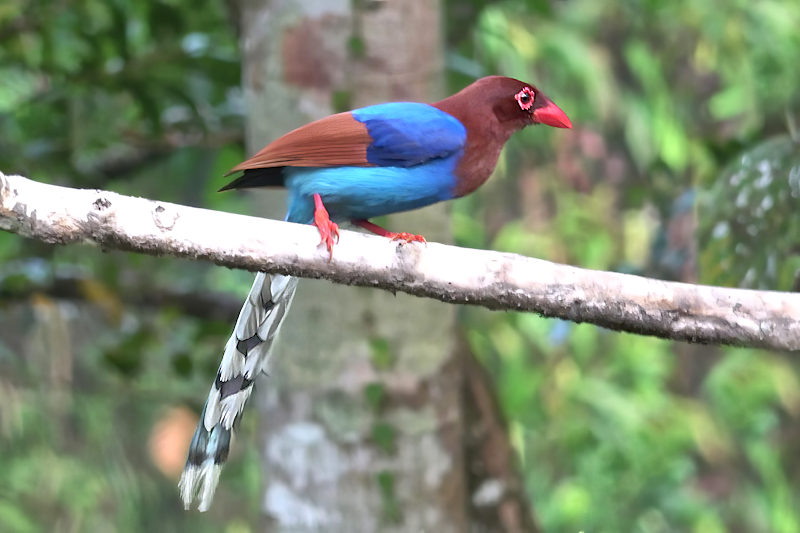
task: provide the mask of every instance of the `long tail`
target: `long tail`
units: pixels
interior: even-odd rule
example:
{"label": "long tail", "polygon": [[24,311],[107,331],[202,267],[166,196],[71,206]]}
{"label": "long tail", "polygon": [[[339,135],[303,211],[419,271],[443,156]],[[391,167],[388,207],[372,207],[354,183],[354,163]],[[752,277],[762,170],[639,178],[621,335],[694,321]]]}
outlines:
{"label": "long tail", "polygon": [[252,391],[253,382],[261,371],[265,371],[271,349],[284,317],[292,302],[298,279],[290,276],[258,273],[238,318],[234,331],[227,343],[219,369],[189,448],[187,460],[179,485],[182,499],[186,509],[190,508],[195,497],[199,498],[198,509],[204,511],[208,509],[212,500],[222,466],[228,455],[232,434],[241,417],[244,406]]}

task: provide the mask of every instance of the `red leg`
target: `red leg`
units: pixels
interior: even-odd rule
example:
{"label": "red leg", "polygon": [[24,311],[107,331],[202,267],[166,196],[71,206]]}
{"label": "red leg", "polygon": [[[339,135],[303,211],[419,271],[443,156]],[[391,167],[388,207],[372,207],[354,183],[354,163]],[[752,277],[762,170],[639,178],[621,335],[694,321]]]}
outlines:
{"label": "red leg", "polygon": [[392,240],[402,240],[407,243],[414,242],[421,242],[426,243],[425,238],[421,235],[417,235],[404,232],[399,233],[391,232],[367,220],[353,220],[352,222],[356,225],[378,235],[389,238]]}
{"label": "red leg", "polygon": [[315,208],[314,213],[314,224],[318,229],[321,236],[320,244],[326,244],[328,250],[330,255],[330,259],[332,259],[332,250],[334,242],[338,242],[339,236],[338,225],[330,220],[329,215],[325,207],[319,194],[314,193]]}

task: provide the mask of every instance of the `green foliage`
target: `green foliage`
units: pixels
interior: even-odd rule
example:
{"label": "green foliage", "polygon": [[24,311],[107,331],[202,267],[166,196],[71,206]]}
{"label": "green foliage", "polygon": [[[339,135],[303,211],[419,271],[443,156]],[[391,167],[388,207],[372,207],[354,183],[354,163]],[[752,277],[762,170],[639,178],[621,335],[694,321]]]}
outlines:
{"label": "green foliage", "polygon": [[[576,126],[570,133],[534,127],[511,139],[494,176],[478,195],[454,203],[454,229],[458,244],[515,252],[581,266],[692,280],[696,254],[703,281],[789,289],[798,267],[800,197],[795,189],[798,147],[786,137],[786,116],[798,116],[799,42],[800,3],[774,0],[760,3],[704,1],[603,3],[575,0],[561,3],[474,2],[475,32],[450,36],[454,86],[462,85],[468,75],[498,72],[533,81],[569,115]],[[517,313],[493,314],[474,309],[460,311],[471,347],[494,376],[533,505],[545,531],[800,531],[795,432],[800,408],[795,364],[779,355],[740,349],[698,348]],[[700,230],[697,244],[692,232],[695,214]]]}
{"label": "green foliage", "polygon": [[[634,166],[624,192],[630,201],[645,187],[648,198],[665,211],[676,187],[686,187],[714,174],[718,166],[742,147],[763,137],[763,128],[780,129],[784,112],[800,105],[795,81],[800,78],[800,62],[796,61],[796,50],[800,48],[800,34],[792,29],[800,22],[800,6],[795,2],[775,0],[755,4],[717,0],[642,3],[628,0],[608,6],[585,0],[574,0],[543,10],[513,1],[494,3],[479,12],[472,40],[461,39],[451,61],[454,68],[469,74],[499,72],[536,81],[580,126],[601,129],[609,148],[621,150]],[[479,58],[480,65],[462,60],[460,56]],[[529,133],[523,143],[531,147],[534,134]],[[464,84],[464,78],[456,76],[456,84]]]}
{"label": "green foliage", "polygon": [[[170,405],[174,405],[208,387],[208,372],[197,372],[183,379],[170,372],[170,356],[180,346],[192,346],[196,360],[215,360],[221,336],[205,339],[195,320],[166,311],[145,316],[127,313],[122,341],[109,328],[103,333],[94,330],[89,337],[100,338],[95,345],[76,340],[76,360],[70,363],[68,354],[53,347],[35,347],[37,337],[52,335],[46,331],[64,307],[54,302],[42,301],[36,305],[37,314],[49,313],[47,321],[36,320],[31,331],[23,331],[21,341],[35,344],[26,353],[43,367],[29,367],[29,374],[12,382],[0,381],[0,395],[3,400],[3,440],[9,444],[0,458],[0,467],[4,472],[3,498],[15,505],[0,507],[0,528],[4,531],[43,531],[58,523],[72,529],[91,531],[157,531],[216,530],[229,519],[256,515],[258,485],[242,488],[242,468],[258,471],[257,455],[232,460],[231,482],[226,483],[220,495],[223,503],[208,516],[184,513],[176,497],[176,480],[158,473],[148,455],[148,435]],[[140,359],[135,377],[129,376],[128,367],[108,366],[109,352],[128,362]],[[59,368],[72,364],[76,383],[58,381]],[[94,313],[95,324],[104,326],[101,315]],[[244,434],[252,436],[252,426],[245,425]],[[129,343],[128,338],[147,339]],[[81,322],[69,321],[73,327]]]}
{"label": "green foliage", "polygon": [[[207,390],[230,326],[190,317],[168,305],[137,307],[134,303],[158,295],[167,287],[193,291],[240,286],[249,275],[182,262],[118,253],[104,254],[81,247],[52,248],[0,232],[0,434],[4,444],[0,464],[4,477],[0,509],[0,531],[217,531],[225,529],[247,531],[258,515],[258,456],[252,452],[235,451],[215,507],[207,516],[183,512],[176,495],[176,479],[157,470],[147,440],[171,407],[201,402],[197,392]],[[124,193],[222,208],[242,208],[242,200],[229,195],[210,196],[221,182],[221,175],[241,157],[240,67],[236,40],[221,2],[155,1],[151,2],[7,0],[0,5],[0,170],[47,181],[107,188]],[[245,441],[254,421],[246,421],[243,428]]]}
{"label": "green foliage", "polygon": [[800,145],[787,136],[782,136],[764,142],[745,152],[725,169],[702,196],[698,211],[700,226],[699,240],[704,278],[715,283],[746,286],[756,288],[790,290],[800,278],[800,218],[793,215],[800,206]]}
{"label": "green foliage", "polygon": [[[642,2],[446,1],[450,79],[453,90],[482,74],[499,73],[533,80],[570,115],[577,128],[568,132],[533,127],[512,138],[493,178],[479,193],[454,203],[453,228],[459,244],[526,254],[587,267],[692,279],[696,254],[703,281],[788,289],[798,271],[798,150],[786,136],[786,117],[798,117],[800,3],[791,0]],[[257,529],[260,473],[251,417],[245,421],[212,510],[204,516],[181,511],[173,479],[157,470],[146,443],[169,406],[190,405],[198,411],[231,324],[208,317],[191,317],[180,304],[148,306],[145,298],[169,287],[192,293],[208,290],[238,291],[249,282],[249,274],[175,260],[118,253],[101,254],[81,247],[54,248],[0,233],[0,434],[3,440],[0,527],[1,531],[43,531],[55,528],[86,531],[247,531]],[[460,311],[471,347],[492,373],[521,463],[524,482],[545,531],[800,531],[796,450],[800,397],[796,364],[781,355],[738,349],[697,348],[517,313],[491,313],[471,308]],[[88,0],[83,2],[7,0],[0,4],[0,169],[41,179],[235,211],[248,211],[242,196],[214,194],[224,173],[242,158],[239,53],[224,2]],[[393,452],[398,430],[380,417],[386,398],[379,383],[365,386],[373,439],[381,453]],[[388,524],[403,520],[392,471],[375,476]],[[393,367],[396,355],[382,338],[370,340],[371,360],[377,371]],[[357,35],[347,45],[357,60],[365,51]],[[332,95],[336,109],[349,108],[350,94]],[[690,231],[697,213],[699,247]],[[63,279],[84,280],[65,289]]]}
{"label": "green foliage", "polygon": [[237,47],[218,2],[205,1],[193,5],[162,1],[132,3],[121,1],[50,2],[46,0],[11,0],[0,13],[0,79],[13,80],[0,91],[0,108],[4,114],[0,139],[0,167],[50,179],[68,177],[75,184],[97,184],[99,180],[125,170],[141,158],[159,158],[183,145],[198,144],[194,137],[213,136],[225,126],[237,126],[241,123],[237,92],[239,71]]}
{"label": "green foliage", "polygon": [[397,432],[394,426],[386,422],[376,422],[371,429],[371,441],[380,449],[382,453],[389,454],[395,453],[396,449]]}
{"label": "green foliage", "polygon": [[386,392],[383,384],[379,382],[368,383],[364,388],[364,397],[369,408],[376,412],[378,412],[382,407],[385,401]]}
{"label": "green foliage", "polygon": [[387,340],[383,338],[374,338],[369,341],[370,351],[370,359],[373,366],[378,370],[387,370],[393,367],[396,360],[396,356],[393,352]]}
{"label": "green foliage", "polygon": [[381,471],[376,476],[377,484],[379,488],[379,493],[381,498],[383,514],[382,521],[387,524],[400,524],[402,517],[402,510],[396,495],[395,485],[396,477],[392,472],[386,471]]}

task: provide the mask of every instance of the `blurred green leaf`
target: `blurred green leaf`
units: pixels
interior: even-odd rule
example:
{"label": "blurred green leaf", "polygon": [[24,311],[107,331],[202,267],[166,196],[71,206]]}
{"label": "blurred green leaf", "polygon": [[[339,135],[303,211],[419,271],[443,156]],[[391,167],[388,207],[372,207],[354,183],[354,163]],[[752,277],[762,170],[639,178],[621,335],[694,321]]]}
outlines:
{"label": "blurred green leaf", "polygon": [[702,272],[707,281],[721,284],[786,290],[792,287],[800,253],[800,218],[793,216],[800,204],[800,146],[786,135],[766,141],[747,151],[729,165],[700,197],[699,218],[699,236]]}

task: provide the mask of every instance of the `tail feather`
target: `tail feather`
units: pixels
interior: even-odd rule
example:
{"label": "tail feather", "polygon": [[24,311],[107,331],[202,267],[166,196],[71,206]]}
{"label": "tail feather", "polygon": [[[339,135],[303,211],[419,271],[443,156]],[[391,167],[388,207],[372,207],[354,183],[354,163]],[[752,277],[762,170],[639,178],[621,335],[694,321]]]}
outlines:
{"label": "tail feather", "polygon": [[291,304],[298,280],[290,276],[258,273],[241,311],[232,335],[226,344],[222,361],[190,446],[186,464],[179,485],[182,499],[186,509],[190,508],[196,497],[199,501],[198,510],[206,511],[212,501],[222,465],[227,458],[234,430],[239,421],[246,402],[252,392],[252,386],[259,373],[266,370],[271,348],[278,333],[283,319]]}

